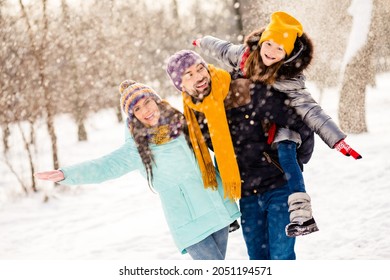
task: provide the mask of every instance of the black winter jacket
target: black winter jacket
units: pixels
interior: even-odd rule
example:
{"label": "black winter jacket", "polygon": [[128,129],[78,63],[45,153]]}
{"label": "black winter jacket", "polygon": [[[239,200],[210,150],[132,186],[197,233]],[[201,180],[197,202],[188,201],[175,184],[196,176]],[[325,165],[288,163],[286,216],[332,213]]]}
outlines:
{"label": "black winter jacket", "polygon": [[[286,126],[300,133],[302,141],[301,149],[301,155],[310,158],[314,147],[314,133],[305,125],[292,107],[288,106],[288,99],[286,94],[259,83],[251,86],[250,95],[250,102],[241,106],[228,109],[226,111],[227,118],[240,172],[242,183],[242,197],[248,196],[268,191],[286,184],[286,179],[283,171],[278,162],[278,154],[276,149],[267,144],[267,133],[265,132],[264,123],[273,122],[281,126]],[[210,148],[212,149],[211,141],[209,135],[207,125],[204,121],[204,115],[198,112],[195,112],[202,131]],[[298,153],[298,158],[302,161]]]}

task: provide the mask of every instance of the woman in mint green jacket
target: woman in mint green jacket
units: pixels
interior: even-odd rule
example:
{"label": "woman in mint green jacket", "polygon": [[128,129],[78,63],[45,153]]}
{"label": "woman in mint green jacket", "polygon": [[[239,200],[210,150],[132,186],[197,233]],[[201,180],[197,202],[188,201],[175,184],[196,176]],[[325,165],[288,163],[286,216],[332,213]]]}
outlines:
{"label": "woman in mint green jacket", "polygon": [[130,133],[124,145],[111,153],[100,158],[52,171],[39,172],[34,175],[39,179],[60,182],[67,185],[98,183],[119,177],[134,170],[140,170],[141,174],[147,179],[149,186],[159,194],[166,219],[174,241],[181,253],[189,253],[193,259],[224,259],[226,253],[229,225],[241,216],[235,202],[225,198],[220,178],[216,173],[216,186],[204,187],[200,169],[186,136],[187,127],[183,115],[160,98],[154,90],[147,86],[127,79],[120,86],[122,108],[127,117],[127,121]]}

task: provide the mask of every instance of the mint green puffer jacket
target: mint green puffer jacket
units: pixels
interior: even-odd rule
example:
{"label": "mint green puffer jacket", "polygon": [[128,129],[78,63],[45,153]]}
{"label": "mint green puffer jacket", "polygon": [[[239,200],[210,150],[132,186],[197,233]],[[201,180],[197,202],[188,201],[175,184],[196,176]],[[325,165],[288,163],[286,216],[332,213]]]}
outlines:
{"label": "mint green puffer jacket", "polygon": [[[223,190],[219,174],[217,178],[219,185],[218,191],[204,188],[200,171],[196,160],[183,135],[165,144],[159,145],[150,145],[157,165],[153,165],[153,187],[160,197],[165,217],[174,240],[181,253],[186,253],[186,248],[197,243],[213,233],[229,225],[241,215],[235,202],[223,198]],[[119,177],[131,171],[139,170],[146,179],[146,173],[133,139],[127,135],[125,144],[111,153],[97,159],[66,167],[61,169],[65,176],[61,184],[69,185],[98,183]]]}

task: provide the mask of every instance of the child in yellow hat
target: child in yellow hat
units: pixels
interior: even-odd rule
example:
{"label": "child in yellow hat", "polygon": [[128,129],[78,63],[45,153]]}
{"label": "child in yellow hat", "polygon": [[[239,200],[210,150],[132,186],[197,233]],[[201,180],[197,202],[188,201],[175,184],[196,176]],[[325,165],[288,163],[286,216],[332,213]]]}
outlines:
{"label": "child in yellow hat", "polygon": [[[362,157],[345,142],[346,134],[340,130],[333,120],[328,116],[305,89],[305,78],[302,73],[311,63],[313,56],[313,44],[304,31],[301,23],[287,12],[278,11],[271,14],[270,23],[265,27],[251,33],[246,39],[244,44],[238,45],[210,36],[206,36],[194,41],[193,45],[200,47],[204,51],[233,68],[232,76],[236,78],[246,77],[255,82],[261,82],[278,91],[286,93],[298,115],[300,115],[307,126],[317,133],[330,148],[334,148],[347,156],[351,156],[357,160]],[[302,174],[303,166],[310,158],[301,153],[300,144],[304,142],[299,134],[286,128],[277,128],[273,123],[268,130],[268,142],[278,148],[279,162],[284,170],[291,192],[288,200],[290,216],[290,222],[286,227],[286,234],[291,237],[309,234],[319,230],[312,214],[310,197],[306,192]]]}

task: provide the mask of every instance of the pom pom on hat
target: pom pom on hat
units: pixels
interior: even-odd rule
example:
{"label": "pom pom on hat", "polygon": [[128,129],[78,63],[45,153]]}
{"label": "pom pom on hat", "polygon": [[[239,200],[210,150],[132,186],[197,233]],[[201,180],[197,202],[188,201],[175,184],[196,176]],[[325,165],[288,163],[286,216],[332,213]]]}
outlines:
{"label": "pom pom on hat", "polygon": [[195,52],[190,50],[182,50],[177,52],[168,59],[167,68],[166,70],[168,75],[173,83],[177,90],[181,92],[182,90],[181,86],[182,82],[182,76],[185,71],[190,67],[195,64],[203,64],[207,68],[207,64],[201,56]]}
{"label": "pom pom on hat", "polygon": [[130,121],[133,117],[133,113],[132,109],[137,102],[144,97],[149,96],[153,98],[157,102],[161,102],[161,97],[150,87],[141,83],[136,82],[132,80],[126,80],[121,83],[119,87],[119,91],[121,95],[120,101],[120,105],[122,110]]}
{"label": "pom pom on hat", "polygon": [[271,40],[280,45],[282,45],[287,54],[289,56],[294,48],[294,46],[297,37],[301,37],[303,33],[303,28],[300,22],[296,19],[290,15],[284,12],[279,11],[272,14],[270,22],[261,36],[259,43],[260,44],[265,41]]}

